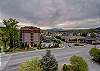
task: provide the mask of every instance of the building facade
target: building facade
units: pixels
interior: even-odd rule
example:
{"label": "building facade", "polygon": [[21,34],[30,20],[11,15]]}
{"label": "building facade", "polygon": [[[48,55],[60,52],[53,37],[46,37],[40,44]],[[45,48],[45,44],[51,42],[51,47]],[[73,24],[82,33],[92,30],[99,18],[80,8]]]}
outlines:
{"label": "building facade", "polygon": [[37,44],[40,43],[40,28],[35,27],[31,26],[24,26],[26,27],[21,27],[20,32],[21,30],[20,34],[21,33],[20,37],[21,35],[21,41],[22,43],[26,43],[29,47],[32,47]]}

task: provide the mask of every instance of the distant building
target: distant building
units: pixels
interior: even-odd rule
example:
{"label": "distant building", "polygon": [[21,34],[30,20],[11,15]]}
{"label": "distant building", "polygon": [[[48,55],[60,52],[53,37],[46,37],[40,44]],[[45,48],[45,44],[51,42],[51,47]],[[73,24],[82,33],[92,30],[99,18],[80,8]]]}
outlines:
{"label": "distant building", "polygon": [[69,43],[85,43],[85,37],[77,36],[66,36],[65,39],[66,42]]}
{"label": "distant building", "polygon": [[96,37],[100,42],[100,34],[99,32],[96,36]]}
{"label": "distant building", "polygon": [[90,44],[92,44],[96,42],[96,38],[86,37],[85,38],[85,43]]}
{"label": "distant building", "polygon": [[36,44],[40,43],[40,28],[35,27],[31,26],[24,26],[26,27],[21,27],[20,32],[21,30],[21,41],[24,43],[28,43],[26,44],[30,46],[28,47],[32,47]]}

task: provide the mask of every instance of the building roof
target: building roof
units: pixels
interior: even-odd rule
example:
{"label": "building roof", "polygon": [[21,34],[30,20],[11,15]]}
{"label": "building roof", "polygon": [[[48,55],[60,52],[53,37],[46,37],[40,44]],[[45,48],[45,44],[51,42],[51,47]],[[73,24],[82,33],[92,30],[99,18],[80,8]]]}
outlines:
{"label": "building roof", "polygon": [[33,26],[24,26],[26,27],[21,27],[21,30],[39,30],[41,29]]}
{"label": "building roof", "polygon": [[86,37],[85,40],[92,40],[92,41],[96,40],[96,38]]}

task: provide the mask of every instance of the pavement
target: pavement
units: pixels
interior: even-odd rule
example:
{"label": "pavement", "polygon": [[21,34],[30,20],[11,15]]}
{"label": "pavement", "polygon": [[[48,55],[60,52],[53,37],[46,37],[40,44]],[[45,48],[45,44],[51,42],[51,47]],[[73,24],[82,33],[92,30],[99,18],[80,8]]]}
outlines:
{"label": "pavement", "polygon": [[[89,71],[100,71],[100,65],[97,64],[92,62],[90,59],[90,56],[88,52],[93,46],[91,45],[87,45],[79,47],[76,47],[72,45],[71,48],[70,46],[69,48],[67,43],[64,43],[65,47],[66,48],[55,49],[51,49],[52,54],[55,56],[60,66],[61,65],[66,63],[67,64],[71,63],[69,61],[69,60],[72,55],[76,55],[80,56],[84,58],[88,64],[89,68]],[[0,71],[17,71],[19,64],[20,64],[25,61],[31,59],[35,57],[40,57],[44,55],[45,54],[45,50],[36,50],[38,51],[33,51],[23,52],[10,54],[4,55],[6,54],[0,55],[1,60],[1,64],[2,64],[0,69],[2,69]],[[100,45],[97,46],[99,49]]]}

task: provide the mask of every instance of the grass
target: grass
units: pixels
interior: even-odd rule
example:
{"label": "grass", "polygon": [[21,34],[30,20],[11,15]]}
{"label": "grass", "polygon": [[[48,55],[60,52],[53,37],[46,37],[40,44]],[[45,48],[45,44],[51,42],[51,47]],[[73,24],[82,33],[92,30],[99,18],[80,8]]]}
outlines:
{"label": "grass", "polygon": [[39,50],[46,49],[50,49],[57,48],[61,48],[59,47],[54,47],[48,48],[42,47],[39,49],[36,47],[26,49],[28,48],[17,47],[19,48],[12,49],[14,48],[10,49],[5,49],[5,53],[10,54],[11,53],[15,53],[28,51],[33,51],[37,49]]}
{"label": "grass", "polygon": [[28,51],[33,51],[37,49],[35,48],[24,49],[20,48],[16,48],[16,50],[15,48],[13,52],[13,49],[11,49],[5,52],[8,54],[13,53],[23,52]]}

